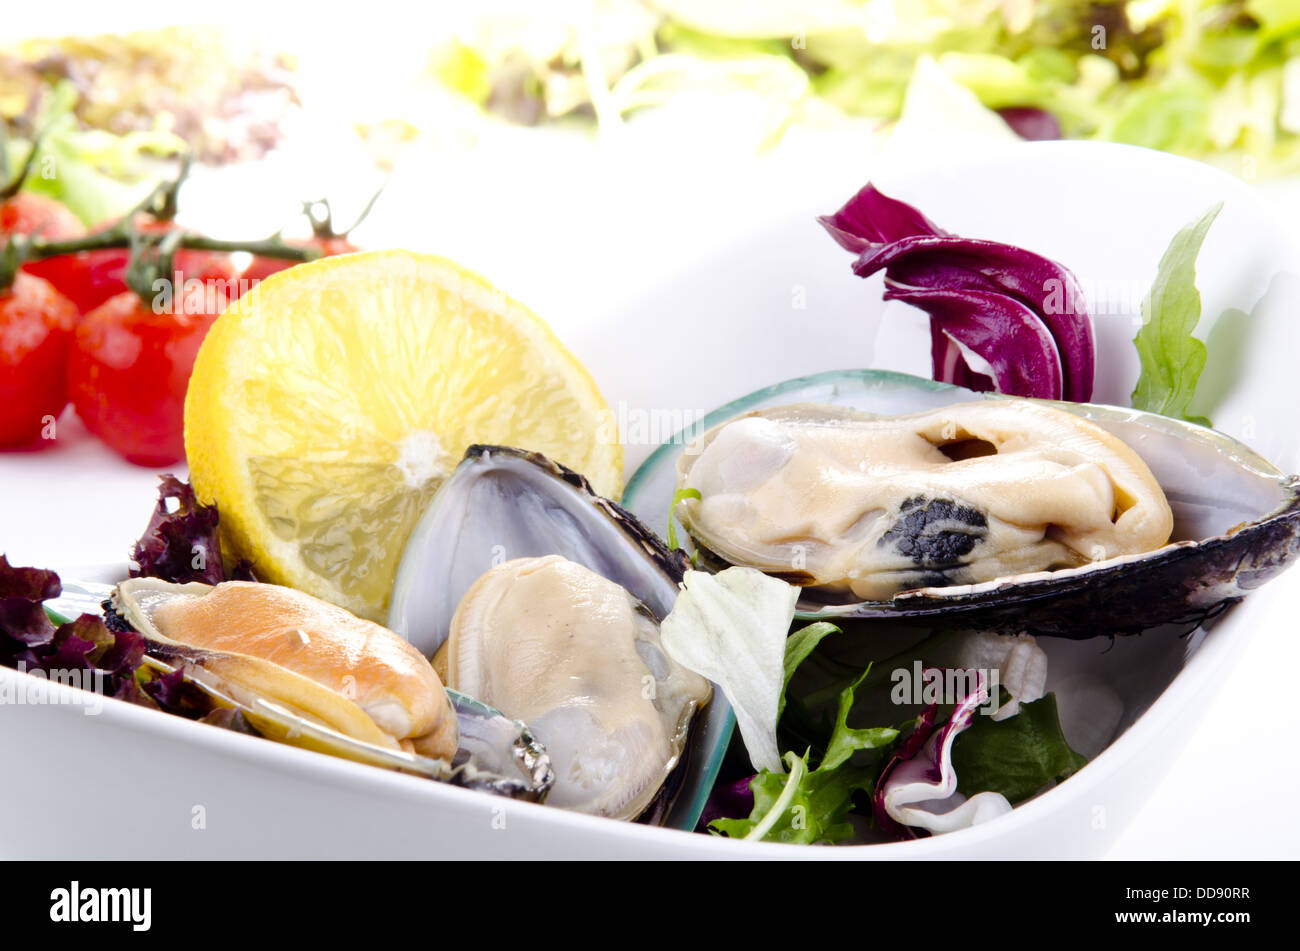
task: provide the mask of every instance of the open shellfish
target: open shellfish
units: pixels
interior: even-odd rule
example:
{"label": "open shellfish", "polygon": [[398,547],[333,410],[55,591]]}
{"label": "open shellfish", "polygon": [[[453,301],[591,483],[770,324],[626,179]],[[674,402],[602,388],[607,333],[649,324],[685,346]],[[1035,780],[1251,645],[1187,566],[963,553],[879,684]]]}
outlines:
{"label": "open shellfish", "polygon": [[[674,604],[685,562],[617,504],[595,495],[582,477],[540,455],[502,447],[474,446],[435,496],[412,535],[397,575],[388,624],[446,671],[450,686],[472,693],[529,724],[549,750],[557,778],[548,801],[597,814],[692,827],[730,731],[730,710],[712,696],[709,682],[674,663],[659,645],[659,624]],[[708,761],[687,772],[683,766],[707,754]]]}
{"label": "open shellfish", "polygon": [[[813,618],[929,618],[989,629],[1080,638],[1140,631],[1163,623],[1195,621],[1240,598],[1291,562],[1300,546],[1300,483],[1236,441],[1211,429],[1132,409],[985,395],[900,374],[851,370],[791,381],[731,405],[704,419],[705,434],[692,446],[668,445],[651,457],[628,486],[628,503],[643,515],[666,510],[676,488],[692,488],[691,474],[728,422],[747,415],[762,421],[815,416],[820,426],[850,428],[897,416],[932,461],[913,469],[911,479],[895,471],[869,487],[883,504],[848,506],[842,535],[811,541],[858,544],[861,564],[907,569],[873,579],[831,578],[829,583],[790,564],[779,567],[722,542],[694,518],[699,502],[685,501],[683,523],[702,549],[726,563],[751,563],[805,584],[799,614]],[[1014,440],[979,437],[961,427],[961,418],[999,417],[1005,411],[1038,419],[1046,409],[1081,422],[1042,444],[1037,457],[1015,458]],[[1010,548],[993,552],[981,574],[976,550],[987,544],[995,517],[1024,534],[1034,558]],[[758,443],[745,478],[766,480],[787,467],[786,444],[778,438]],[[857,464],[870,475],[872,456],[839,467],[813,467],[805,490],[822,492],[853,484]],[[769,528],[769,536],[812,546],[807,522]],[[1033,474],[1036,465],[1058,461],[1037,473],[1048,481],[1016,486],[1017,468]],[[930,432],[929,422],[942,422],[946,414],[955,425]],[[908,545],[920,557],[898,564]],[[1082,448],[1083,454],[1070,463],[1066,452]],[[1017,506],[1034,517],[1018,517]]]}
{"label": "open shellfish", "polygon": [[110,624],[124,624],[145,635],[148,665],[163,672],[179,671],[218,705],[238,709],[259,733],[273,739],[351,759],[525,798],[542,798],[551,780],[545,753],[523,729],[488,708],[448,692],[426,658],[392,631],[304,593],[276,585],[242,582],[174,584],[153,578],[133,578],[112,589]]}

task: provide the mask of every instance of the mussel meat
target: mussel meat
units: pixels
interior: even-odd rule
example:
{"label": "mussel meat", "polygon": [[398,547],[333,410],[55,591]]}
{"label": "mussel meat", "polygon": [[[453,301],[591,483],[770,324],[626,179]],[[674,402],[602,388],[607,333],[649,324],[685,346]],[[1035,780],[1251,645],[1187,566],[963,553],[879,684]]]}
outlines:
{"label": "mussel meat", "polygon": [[[705,680],[674,663],[659,645],[659,624],[672,608],[686,563],[683,553],[670,553],[654,534],[614,502],[594,494],[584,478],[540,455],[504,447],[474,446],[435,496],[410,538],[395,584],[389,626],[432,657],[451,687],[477,696],[530,725],[547,748],[557,775],[548,802],[595,814],[692,827],[718,764],[711,754],[726,745],[731,713]],[[711,760],[686,775],[684,765],[704,752]]]}

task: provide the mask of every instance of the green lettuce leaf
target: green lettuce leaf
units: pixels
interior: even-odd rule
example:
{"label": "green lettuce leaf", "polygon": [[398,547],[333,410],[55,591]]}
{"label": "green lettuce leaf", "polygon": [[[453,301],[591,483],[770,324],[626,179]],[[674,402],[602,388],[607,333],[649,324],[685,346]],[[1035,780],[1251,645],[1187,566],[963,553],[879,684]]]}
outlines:
{"label": "green lettuce leaf", "polygon": [[870,673],[871,665],[867,666],[858,679],[841,693],[838,704],[836,723],[824,757],[818,771],[833,770],[844,764],[857,750],[871,750],[886,746],[897,738],[899,731],[891,727],[881,727],[857,729],[848,726],[847,719],[854,703],[854,693]]}
{"label": "green lettuce leaf", "polygon": [[1300,6],[1292,0],[1246,0],[1245,10],[1251,18],[1261,25],[1261,39],[1265,42],[1274,41],[1300,31]]}
{"label": "green lettuce leaf", "polygon": [[[852,838],[854,830],[848,819],[855,792],[872,790],[884,757],[862,765],[848,763],[853,751],[886,749],[899,738],[896,728],[853,729],[845,722],[854,702],[855,692],[870,671],[868,667],[856,681],[841,692],[836,725],[824,757],[816,770],[809,769],[810,750],[801,757],[786,753],[787,773],[764,769],[750,782],[755,804],[748,819],[716,819],[709,828],[728,837],[801,844],[834,843]],[[821,638],[838,629],[828,624],[813,624],[795,633],[799,643],[787,648],[787,660],[797,656],[806,657]]]}
{"label": "green lettuce leaf", "polygon": [[[185,153],[186,142],[164,128],[118,135],[106,131],[80,129],[72,112],[78,94],[70,82],[61,83],[39,122],[41,133],[31,170],[22,188],[60,201],[90,228],[119,218],[131,211],[151,192],[162,177],[156,158]],[[10,167],[21,167],[32,145],[13,141],[8,146]]]}
{"label": "green lettuce leaf", "polygon": [[1195,262],[1206,235],[1222,206],[1221,201],[1177,233],[1161,259],[1156,279],[1142,306],[1143,324],[1134,340],[1141,363],[1140,374],[1130,402],[1135,408],[1210,426],[1208,418],[1188,415],[1188,407],[1207,359],[1206,346],[1192,334],[1201,317],[1201,297],[1195,286]]}
{"label": "green lettuce leaf", "polygon": [[782,690],[778,705],[778,721],[785,708],[787,700],[786,693],[791,679],[800,665],[812,652],[824,637],[832,633],[839,633],[839,628],[827,622],[817,622],[806,626],[793,633],[787,638],[784,657],[784,676]]}
{"label": "green lettuce leaf", "polygon": [[[898,119],[918,63],[930,57],[987,108],[1035,106],[1054,115],[1067,137],[1110,139],[1202,157],[1234,169],[1248,156],[1257,175],[1289,174],[1298,166],[1294,111],[1282,98],[1256,97],[1248,112],[1252,135],[1224,144],[1215,112],[1232,115],[1233,86],[1250,85],[1300,53],[1300,4],[1293,0],[1201,0],[1183,3],[1044,0],[1034,3],[959,3],[954,0],[924,0],[878,5],[849,1],[703,4],[671,0],[639,5],[627,0],[595,20],[595,47],[615,68],[605,70],[618,112],[666,104],[675,94],[744,89],[767,104],[773,115],[771,137],[795,123],[817,124],[836,111],[883,120]],[[510,74],[522,48],[539,103],[518,111],[517,122],[571,115],[592,101],[581,73],[582,47],[572,31],[556,30],[553,15],[525,14],[503,34],[516,40],[449,49],[435,59],[433,74],[443,83],[500,114],[486,93],[493,74]],[[479,37],[503,33],[481,27],[470,32]],[[803,95],[808,84],[819,101]]]}
{"label": "green lettuce leaf", "polygon": [[987,716],[976,717],[974,723],[956,739],[952,753],[953,763],[958,779],[958,790],[968,798],[980,792],[991,791],[1001,793],[1013,805],[1025,800],[1052,782],[1065,779],[1087,763],[1087,759],[1071,749],[1062,733],[1054,694],[1048,693],[1038,701],[1022,704],[1017,715],[998,722]]}
{"label": "green lettuce leaf", "polygon": [[1126,101],[1110,130],[1109,139],[1118,142],[1185,154],[1201,154],[1210,147],[1210,107],[1213,90],[1210,84],[1199,79],[1168,82],[1137,90]]}
{"label": "green lettuce leaf", "polygon": [[851,839],[855,830],[847,818],[852,806],[852,794],[859,790],[871,790],[878,770],[867,766],[808,771],[807,754],[800,758],[791,753],[786,756],[789,772],[775,773],[765,770],[751,782],[755,805],[750,817],[745,819],[717,819],[710,825],[711,829],[729,837],[794,844],[831,844]]}

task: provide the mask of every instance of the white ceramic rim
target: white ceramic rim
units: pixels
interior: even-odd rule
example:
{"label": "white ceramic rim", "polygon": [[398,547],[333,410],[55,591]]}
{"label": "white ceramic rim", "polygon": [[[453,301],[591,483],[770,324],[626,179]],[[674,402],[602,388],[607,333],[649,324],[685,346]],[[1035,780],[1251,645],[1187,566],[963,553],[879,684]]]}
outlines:
{"label": "white ceramic rim", "polygon": [[[540,810],[534,817],[559,829],[606,834],[623,842],[634,855],[640,843],[662,847],[666,836],[679,837],[684,858],[889,859],[951,858],[953,853],[997,855],[996,843],[1018,825],[1025,826],[1049,817],[1065,799],[1082,800],[1154,745],[1166,741],[1162,737],[1178,719],[1200,716],[1197,708],[1214,689],[1214,680],[1227,676],[1246,646],[1248,631],[1224,631],[1233,624],[1218,623],[1207,634],[1204,641],[1153,704],[1128,729],[1069,780],[987,823],[937,836],[905,842],[861,845],[811,846],[735,841],[721,837],[627,823],[525,802],[511,802],[511,810]],[[194,748],[206,747],[234,757],[244,757],[260,765],[347,787],[380,790],[398,797],[427,796],[433,805],[439,802],[481,805],[483,793],[393,772],[206,725],[106,697],[101,714],[92,720],[108,717],[123,728],[161,735]],[[76,703],[78,688],[38,679],[35,688],[20,672],[0,666],[0,676],[63,705]],[[1271,595],[1258,591],[1253,597],[1261,611],[1288,586],[1274,583]],[[1099,793],[1091,801],[1105,799]]]}

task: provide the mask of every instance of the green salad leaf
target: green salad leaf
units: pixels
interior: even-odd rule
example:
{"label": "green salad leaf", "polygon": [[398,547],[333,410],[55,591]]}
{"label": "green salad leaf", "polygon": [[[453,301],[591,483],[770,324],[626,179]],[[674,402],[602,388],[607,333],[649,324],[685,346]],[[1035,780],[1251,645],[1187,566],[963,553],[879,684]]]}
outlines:
{"label": "green salad leaf", "polygon": [[[80,128],[73,113],[78,95],[71,82],[60,82],[39,123],[40,133],[30,171],[23,184],[24,190],[53,198],[64,204],[89,228],[125,215],[153,190],[163,174],[149,163],[160,157],[181,154],[187,150],[186,142],[165,128],[117,135],[103,130]],[[9,166],[20,169],[30,153],[32,143],[12,141],[7,144]]]}
{"label": "green salad leaf", "polygon": [[1188,414],[1188,408],[1207,359],[1207,346],[1192,334],[1201,317],[1201,297],[1195,285],[1195,262],[1206,235],[1222,206],[1221,201],[1177,233],[1160,261],[1156,280],[1142,304],[1143,324],[1134,340],[1141,363],[1140,375],[1131,398],[1131,404],[1136,408],[1209,426],[1210,419]]}
{"label": "green salad leaf", "polygon": [[[840,694],[836,724],[823,759],[816,769],[809,769],[810,749],[801,758],[793,753],[784,754],[788,773],[763,769],[749,784],[754,796],[754,806],[748,819],[716,819],[709,828],[729,837],[800,844],[833,843],[851,839],[855,831],[847,819],[855,792],[872,790],[885,757],[860,766],[847,762],[855,751],[885,749],[897,740],[900,731],[890,728],[853,729],[846,724],[857,690],[870,671],[870,666]],[[823,622],[803,628],[788,639],[786,653],[787,685],[791,674],[822,638],[839,629]]]}
{"label": "green salad leaf", "polygon": [[1247,0],[1244,7],[1249,16],[1260,24],[1264,41],[1271,41],[1300,31],[1300,7],[1292,0]]}
{"label": "green salad leaf", "polygon": [[[765,106],[771,117],[768,142],[795,124],[817,126],[842,113],[879,120],[898,120],[918,78],[924,83],[927,60],[968,91],[983,110],[1028,109],[1048,112],[1066,137],[1115,140],[1209,158],[1235,169],[1248,157],[1252,175],[1290,174],[1300,162],[1293,81],[1286,79],[1300,50],[1300,5],[1294,0],[1095,0],[1041,0],[1035,3],[960,3],[955,0],[928,0],[878,5],[839,1],[811,4],[797,0],[710,4],[673,0],[642,4],[628,1],[605,11],[588,34],[545,10],[521,15],[511,30],[467,30],[475,45],[447,53],[434,71],[442,82],[494,112],[528,123],[565,116],[600,117],[583,63],[595,50],[617,114],[665,104],[681,92],[695,97],[730,96],[742,91]],[[513,98],[502,88],[523,72],[532,88],[527,109],[504,109]],[[953,113],[962,119],[967,106],[959,103]]]}
{"label": "green salad leaf", "polygon": [[754,799],[754,808],[749,819],[715,819],[710,828],[731,838],[799,844],[835,843],[851,839],[855,831],[848,818],[854,792],[872,789],[878,770],[871,767],[846,767],[838,769],[808,770],[808,752],[802,758],[788,752],[785,759],[790,771],[785,773],[761,772],[751,783]]}
{"label": "green salad leaf", "polygon": [[789,636],[786,643],[783,665],[784,671],[782,690],[778,706],[778,719],[785,709],[787,700],[786,693],[791,679],[798,668],[824,638],[831,633],[839,633],[839,628],[827,622],[816,622],[800,629]]}
{"label": "green salad leaf", "polygon": [[876,749],[887,745],[898,737],[898,730],[891,727],[881,727],[857,729],[848,726],[847,719],[854,703],[854,693],[870,673],[871,665],[867,666],[858,679],[840,694],[835,727],[819,770],[833,770],[847,761],[855,751]]}
{"label": "green salad leaf", "polygon": [[1213,91],[1208,82],[1190,80],[1179,83],[1171,82],[1138,90],[1129,99],[1116,118],[1108,137],[1118,142],[1185,154],[1200,154],[1209,148],[1210,101]]}
{"label": "green salad leaf", "polygon": [[1000,792],[1012,805],[1022,802],[1052,782],[1065,779],[1086,764],[1087,759],[1070,748],[1061,729],[1055,695],[1049,693],[1037,701],[1021,704],[1019,713],[1007,719],[995,721],[990,717],[976,717],[974,723],[956,739],[952,752],[953,764],[958,777],[958,791],[968,797],[987,791]]}
{"label": "green salad leaf", "polygon": [[[736,710],[741,737],[756,774],[747,783],[752,799],[747,817],[737,817],[736,797],[745,790],[741,782],[727,782],[708,827],[712,833],[745,840],[806,844],[835,843],[855,838],[863,822],[874,823],[864,806],[904,734],[939,715],[939,723],[948,718],[952,709],[928,707],[920,719],[886,689],[903,658],[921,670],[920,653],[942,660],[939,666],[979,666],[960,658],[980,645],[969,645],[953,653],[954,631],[932,636],[883,661],[861,668],[815,653],[824,640],[841,629],[827,622],[810,623],[788,635],[798,592],[791,586],[748,569],[731,568],[715,576],[687,571],[682,594],[663,626],[665,648],[675,660],[717,682]],[[961,722],[951,764],[968,799],[978,796],[1017,803],[1077,770],[1086,760],[1071,749],[1062,734],[1053,694],[1034,702],[1021,701],[1018,713],[1002,721],[976,716],[972,725]],[[793,676],[812,658],[816,669],[808,684]],[[1012,695],[1003,688],[999,708],[1006,707]],[[759,601],[772,603],[756,611]],[[759,582],[771,591],[757,591]]]}

